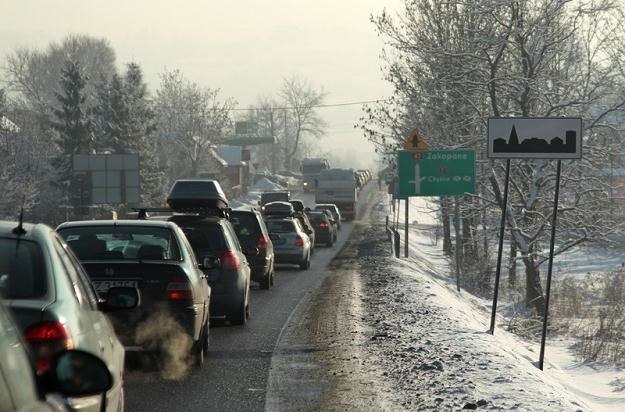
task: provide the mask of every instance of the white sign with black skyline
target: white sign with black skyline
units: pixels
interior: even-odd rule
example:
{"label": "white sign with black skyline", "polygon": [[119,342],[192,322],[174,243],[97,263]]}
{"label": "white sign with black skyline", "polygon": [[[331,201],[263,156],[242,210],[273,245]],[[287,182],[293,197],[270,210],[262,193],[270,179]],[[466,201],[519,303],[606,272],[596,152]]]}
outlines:
{"label": "white sign with black skyline", "polygon": [[488,158],[510,159],[515,158],[538,159],[580,159],[582,152],[582,118],[488,118]]}

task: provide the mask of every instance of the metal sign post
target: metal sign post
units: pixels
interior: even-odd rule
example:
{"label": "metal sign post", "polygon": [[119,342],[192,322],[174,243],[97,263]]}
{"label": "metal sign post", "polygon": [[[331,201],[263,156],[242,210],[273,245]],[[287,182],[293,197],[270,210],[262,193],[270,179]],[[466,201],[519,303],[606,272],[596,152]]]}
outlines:
{"label": "metal sign post", "polygon": [[494,334],[497,304],[500,279],[501,266],[505,228],[508,193],[510,168],[510,159],[507,159],[506,164],[505,181],[501,221],[500,225],[499,240],[497,263],[492,309],[490,329],[490,333]]}
{"label": "metal sign post", "polygon": [[560,117],[556,118],[488,118],[487,157],[493,159],[507,159],[504,207],[502,211],[495,290],[492,311],[490,332],[494,334],[494,327],[499,283],[507,198],[510,163],[510,159],[543,159],[558,160],[557,167],[554,205],[552,219],[549,261],[539,364],[539,369],[543,369],[545,345],[547,329],[549,304],[552,275],[552,268],[554,255],[560,180],[562,159],[582,159],[582,118],[573,118]]}
{"label": "metal sign post", "polygon": [[406,258],[408,257],[409,253],[409,247],[408,243],[409,237],[408,238],[409,224],[409,199],[410,198],[406,197],[405,202],[405,229],[404,250],[404,254]]}
{"label": "metal sign post", "polygon": [[552,218],[550,249],[546,290],[544,314],[541,343],[541,347],[539,359],[539,369],[543,370],[545,347],[547,328],[548,314],[550,294],[553,261],[555,244],[556,227],[560,180],[561,168],[561,160],[558,160],[557,165],[556,177],[555,196]]}

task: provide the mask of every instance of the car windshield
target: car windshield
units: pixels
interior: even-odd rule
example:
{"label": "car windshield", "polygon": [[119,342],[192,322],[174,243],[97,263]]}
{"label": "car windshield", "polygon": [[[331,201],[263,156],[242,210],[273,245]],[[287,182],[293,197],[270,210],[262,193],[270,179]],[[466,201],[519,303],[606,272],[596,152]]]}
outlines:
{"label": "car windshield", "polygon": [[272,233],[288,233],[295,232],[296,230],[294,223],[291,221],[268,221],[267,224],[268,230]]}
{"label": "car windshield", "polygon": [[180,260],[180,251],[174,234],[170,229],[158,227],[124,226],[85,226],[67,228],[59,230],[60,235],[64,238],[80,260],[93,260],[128,259],[133,260],[137,259],[144,260]]}
{"label": "car windshield", "polygon": [[8,238],[0,238],[0,292],[3,298],[10,299],[29,299],[38,298],[45,295],[47,289],[46,274],[46,268],[41,247],[38,243],[28,240]]}

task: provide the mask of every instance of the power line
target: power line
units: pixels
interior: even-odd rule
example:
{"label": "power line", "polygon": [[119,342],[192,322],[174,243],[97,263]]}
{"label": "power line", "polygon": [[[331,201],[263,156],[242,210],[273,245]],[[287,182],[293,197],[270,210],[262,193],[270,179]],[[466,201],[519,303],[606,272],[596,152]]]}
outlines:
{"label": "power line", "polygon": [[[348,102],[329,104],[325,104],[313,105],[309,107],[316,108],[326,108],[348,106],[361,105],[366,104],[384,102],[390,99],[379,99],[377,100],[372,100],[358,101]],[[269,107],[265,108],[261,107],[237,108],[229,109],[232,111],[239,111],[262,110],[291,110],[297,108],[292,106],[290,107]]]}

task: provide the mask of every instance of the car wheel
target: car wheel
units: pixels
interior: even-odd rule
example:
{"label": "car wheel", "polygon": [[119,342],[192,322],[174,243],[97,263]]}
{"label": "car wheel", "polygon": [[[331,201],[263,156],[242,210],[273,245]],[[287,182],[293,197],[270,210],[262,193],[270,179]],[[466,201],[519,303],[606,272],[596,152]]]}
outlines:
{"label": "car wheel", "polygon": [[205,324],[199,341],[195,344],[194,362],[196,367],[200,368],[204,365],[206,352],[208,347],[208,329]]}
{"label": "car wheel", "polygon": [[246,299],[244,299],[238,309],[230,316],[230,320],[232,325],[245,325],[246,322],[249,316],[249,307],[246,303]]}
{"label": "car wheel", "polygon": [[273,275],[269,272],[268,271],[264,278],[260,281],[260,288],[266,290],[267,290],[270,288],[271,284],[271,275]]}
{"label": "car wheel", "polygon": [[117,411],[120,412],[124,412],[125,408],[125,397],[124,388],[122,387],[120,391],[120,395],[119,402],[117,407]]}

